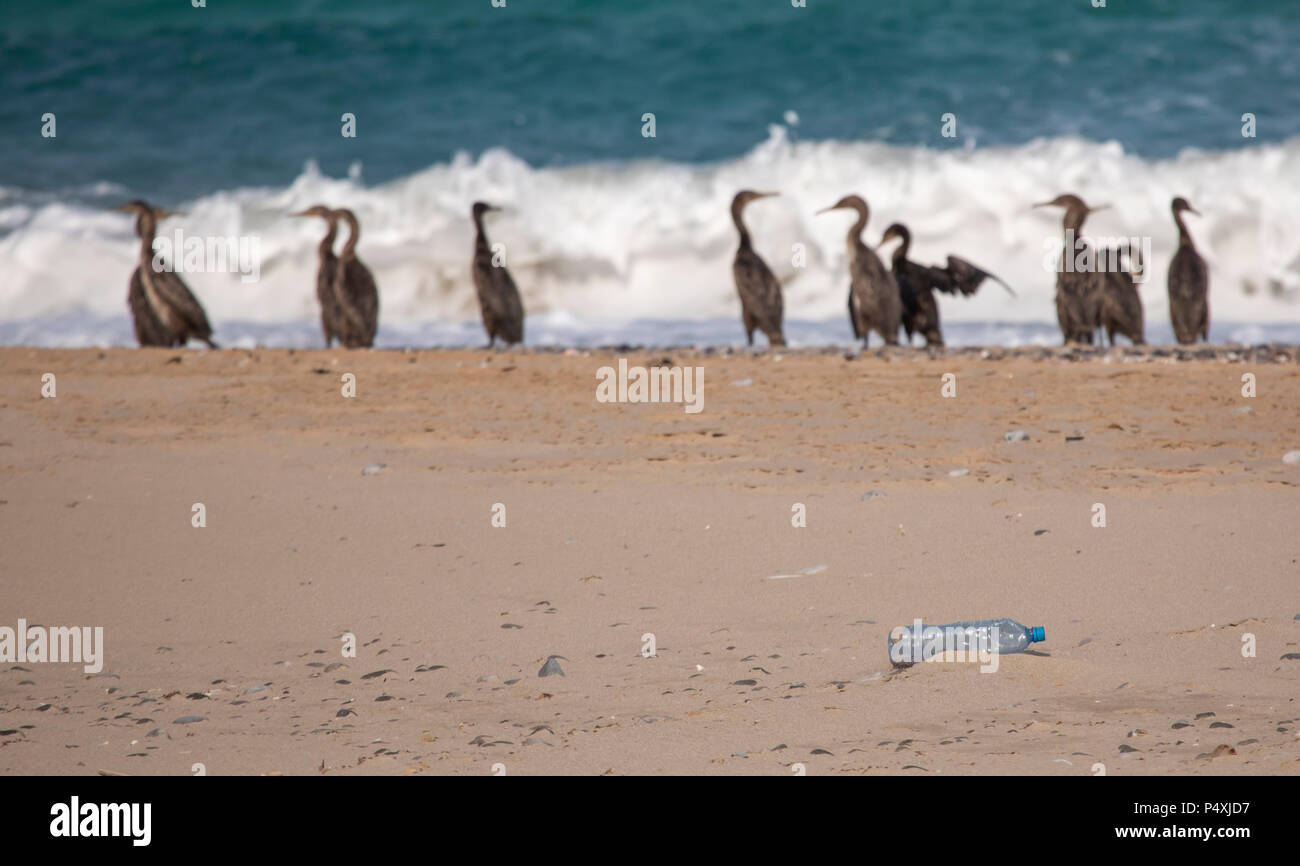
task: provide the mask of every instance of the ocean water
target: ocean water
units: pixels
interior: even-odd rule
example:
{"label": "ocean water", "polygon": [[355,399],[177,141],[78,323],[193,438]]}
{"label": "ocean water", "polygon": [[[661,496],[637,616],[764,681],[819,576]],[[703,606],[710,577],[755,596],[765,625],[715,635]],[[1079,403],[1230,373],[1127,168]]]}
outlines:
{"label": "ocean water", "polygon": [[[285,215],[317,202],[354,208],[363,222],[360,251],[381,287],[380,345],[481,343],[470,274],[469,203],[482,198],[510,209],[489,225],[524,293],[530,343],[735,343],[743,340],[729,263],[736,242],[726,207],[740,187],[781,191],[746,211],[757,246],[783,281],[792,343],[848,342],[843,214],[813,215],[850,191],[872,202],[871,243],[895,220],[912,227],[914,260],[938,262],[955,252],[999,274],[1018,290],[1016,299],[989,285],[972,299],[939,299],[950,342],[1055,343],[1051,246],[1060,239],[1060,213],[1029,207],[1066,190],[1113,207],[1089,219],[1090,235],[1150,238],[1151,257],[1142,289],[1150,340],[1169,341],[1164,275],[1176,241],[1168,200],[1184,194],[1205,216],[1188,220],[1211,269],[1212,339],[1300,339],[1300,2],[1152,0],[1146,2],[921,0],[898,4],[810,0],[806,8],[756,0],[621,2],[359,2],[117,2],[66,0],[56,5],[4,3],[0,17],[0,342],[51,345],[132,344],[124,297],[136,250],[130,217],[107,209],[137,196],[185,213],[164,223],[163,232],[256,238],[261,273],[254,284],[228,273],[185,274],[226,344],[313,345],[319,342],[313,277],[320,225]],[[356,138],[340,135],[342,113],[356,115]],[[57,137],[40,135],[45,113],[56,115]],[[656,137],[642,136],[644,113],[655,113]],[[1255,116],[1255,138],[1242,137],[1243,114]],[[956,117],[956,136],[941,135],[945,113]]]}

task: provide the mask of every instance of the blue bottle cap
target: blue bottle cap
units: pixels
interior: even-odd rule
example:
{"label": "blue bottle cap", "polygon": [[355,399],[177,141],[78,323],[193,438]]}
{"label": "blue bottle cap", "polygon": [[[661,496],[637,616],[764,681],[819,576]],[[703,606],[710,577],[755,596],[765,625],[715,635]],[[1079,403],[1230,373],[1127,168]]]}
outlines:
{"label": "blue bottle cap", "polygon": [[1038,626],[1030,628],[1030,637],[1029,635],[1030,642],[1041,642],[1045,641],[1045,634],[1044,627]]}

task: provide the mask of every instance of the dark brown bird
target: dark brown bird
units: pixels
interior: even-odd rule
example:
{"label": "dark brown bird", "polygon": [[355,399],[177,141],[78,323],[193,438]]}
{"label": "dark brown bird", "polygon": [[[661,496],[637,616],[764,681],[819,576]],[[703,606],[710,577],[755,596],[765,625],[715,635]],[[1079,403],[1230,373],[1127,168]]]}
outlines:
{"label": "dark brown bird", "polygon": [[341,343],[348,348],[372,347],[378,326],[379,300],[376,284],[370,271],[355,254],[360,233],[359,224],[354,213],[345,207],[331,211],[332,216],[348,224],[349,237],[339,255],[335,266],[334,293],[337,306],[336,333]]}
{"label": "dark brown bird", "polygon": [[338,323],[340,312],[334,282],[337,276],[337,267],[338,259],[333,250],[338,226],[338,216],[331,209],[319,204],[297,213],[291,215],[295,217],[319,217],[325,220],[327,225],[327,232],[318,246],[317,298],[321,309],[321,321],[326,347],[330,347],[335,339],[342,341],[340,337],[341,330]]}
{"label": "dark brown bird", "polygon": [[152,206],[141,200],[134,200],[116,210],[137,214],[135,230],[140,242],[139,263],[132,274],[129,283],[128,305],[132,313],[135,334],[140,346],[183,347],[191,337],[204,342],[212,348],[219,348],[212,338],[212,330],[203,307],[176,273],[165,268],[155,268],[153,245],[158,221],[176,213]]}
{"label": "dark brown bird", "polygon": [[502,210],[482,202],[475,202],[472,207],[472,216],[476,231],[475,248],[471,271],[479,302],[485,329],[489,337],[488,349],[492,347],[499,336],[508,344],[522,343],[524,334],[524,312],[521,299],[515,283],[504,263],[498,266],[493,263],[493,254],[483,224],[484,214]]}
{"label": "dark brown bird", "polygon": [[[1095,332],[1100,325],[1100,308],[1103,291],[1104,276],[1095,266],[1094,252],[1082,237],[1082,225],[1090,213],[1105,209],[1108,205],[1090,208],[1075,194],[1063,194],[1051,201],[1033,205],[1037,207],[1055,206],[1064,208],[1063,232],[1066,244],[1058,271],[1055,298],[1059,324],[1065,343],[1093,343]],[[1081,259],[1084,267],[1077,266]]]}
{"label": "dark brown bird", "polygon": [[1142,274],[1144,266],[1140,249],[1128,244],[1109,249],[1108,257],[1109,266],[1104,269],[1102,294],[1099,315],[1100,326],[1105,331],[1110,345],[1114,347],[1116,334],[1123,335],[1135,345],[1145,345],[1144,332],[1144,310],[1134,277]]}
{"label": "dark brown bird", "polygon": [[879,247],[895,239],[902,241],[892,254],[892,274],[899,288],[902,311],[901,321],[909,343],[914,332],[925,336],[927,346],[943,346],[938,307],[934,294],[934,289],[949,294],[968,296],[976,292],[985,279],[991,279],[1000,284],[1015,297],[1015,292],[999,278],[956,256],[948,255],[946,267],[921,265],[907,259],[911,241],[910,231],[901,223],[894,223],[886,229]]}
{"label": "dark brown bird", "polygon": [[786,346],[782,329],[783,301],[780,283],[762,258],[754,251],[749,233],[742,219],[743,208],[751,201],[777,195],[777,193],[761,193],[745,190],[736,194],[731,205],[731,215],[741,240],[733,264],[733,275],[742,306],[742,320],[749,345],[753,346],[753,333],[756,328],[766,335],[771,346]]}
{"label": "dark brown bird", "polygon": [[1182,344],[1196,343],[1199,338],[1208,341],[1209,312],[1208,307],[1208,267],[1196,248],[1181,216],[1184,211],[1200,215],[1184,198],[1178,197],[1172,200],[1171,210],[1179,232],[1179,245],[1168,269],[1168,290],[1171,323],[1178,342]]}
{"label": "dark brown bird", "polygon": [[818,214],[840,209],[850,209],[857,212],[858,218],[846,235],[849,258],[850,290],[848,304],[850,319],[855,337],[864,340],[864,346],[869,345],[869,332],[875,329],[888,345],[897,345],[901,314],[901,304],[899,288],[892,275],[884,266],[874,251],[862,242],[861,235],[869,219],[869,209],[865,200],[856,195],[848,195],[830,207],[822,209]]}

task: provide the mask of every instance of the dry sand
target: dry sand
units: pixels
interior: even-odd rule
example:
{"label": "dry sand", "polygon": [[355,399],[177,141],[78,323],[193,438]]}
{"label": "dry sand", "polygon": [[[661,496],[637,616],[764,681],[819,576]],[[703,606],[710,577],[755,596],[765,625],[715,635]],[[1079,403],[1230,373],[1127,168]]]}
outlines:
{"label": "dry sand", "polygon": [[[1300,468],[1280,458],[1300,445],[1300,363],[1148,354],[1066,361],[1056,352],[957,353],[939,359],[909,350],[849,360],[834,352],[789,352],[781,356],[628,349],[629,362],[703,365],[706,408],[596,403],[596,370],[620,352],[77,350],[0,349],[0,534],[4,555],[0,625],[103,626],[107,660],[99,676],[72,664],[0,664],[0,773],[188,774],[197,762],[211,774],[488,774],[500,763],[508,774],[733,774],[848,773],[1085,775],[1095,773],[1296,774],[1300,769],[1300,656],[1300,554]],[[972,664],[927,664],[892,672],[884,645],[891,625],[1004,616],[1046,628],[1047,641],[983,674]],[[41,374],[57,374],[57,397],[41,398]],[[940,397],[940,376],[956,373],[957,397]],[[342,658],[340,634],[356,634],[357,657]],[[357,375],[356,398],[340,396],[342,373]],[[1240,396],[1244,372],[1257,375],[1258,397]],[[791,526],[793,503],[807,506],[807,528]],[[192,504],[205,504],[207,527],[191,527]],[[641,657],[643,634],[654,633],[658,657]],[[551,654],[567,675],[538,678]],[[1092,527],[1094,502],[1106,505],[1107,527]],[[506,527],[491,526],[493,503],[505,504]],[[1257,656],[1243,657],[1244,634],[1254,635]]]}

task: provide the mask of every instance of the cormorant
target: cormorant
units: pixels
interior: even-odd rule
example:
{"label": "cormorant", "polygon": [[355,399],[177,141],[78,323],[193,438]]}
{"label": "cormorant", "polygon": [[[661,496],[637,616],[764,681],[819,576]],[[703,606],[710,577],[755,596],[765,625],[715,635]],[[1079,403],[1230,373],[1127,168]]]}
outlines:
{"label": "cormorant", "polygon": [[1179,245],[1168,269],[1168,290],[1171,323],[1178,342],[1184,344],[1196,343],[1198,339],[1208,340],[1209,313],[1208,306],[1208,270],[1205,261],[1196,249],[1181,215],[1185,211],[1200,215],[1184,198],[1178,197],[1172,200],[1171,208],[1179,233]]}
{"label": "cormorant", "polygon": [[137,215],[135,230],[140,240],[139,263],[132,273],[129,283],[128,305],[132,313],[135,334],[141,346],[183,347],[191,337],[202,341],[212,348],[219,348],[212,338],[212,329],[202,306],[175,271],[155,269],[153,244],[158,221],[176,213],[150,205],[142,200],[134,200],[116,209]]}
{"label": "cormorant", "polygon": [[733,264],[733,275],[742,306],[742,320],[749,345],[753,346],[753,333],[756,328],[767,336],[770,346],[786,346],[782,330],[783,302],[780,283],[762,258],[754,251],[749,233],[742,219],[743,208],[751,201],[777,195],[777,193],[761,193],[745,190],[736,194],[731,205],[731,215],[740,237],[740,243]]}
{"label": "cormorant", "polygon": [[879,246],[898,238],[901,242],[892,255],[892,274],[899,288],[902,311],[902,326],[910,343],[913,333],[920,333],[925,337],[927,346],[943,346],[938,306],[932,290],[968,296],[975,293],[986,278],[1000,283],[1013,297],[1016,293],[1001,279],[956,256],[948,255],[946,267],[921,265],[907,259],[911,241],[910,231],[902,223],[894,223],[886,229]]}
{"label": "cormorant", "polygon": [[850,290],[848,305],[851,323],[855,337],[862,339],[865,346],[869,344],[869,331],[876,330],[888,345],[897,345],[901,314],[901,304],[899,288],[893,277],[881,262],[876,253],[862,242],[861,237],[869,218],[869,209],[865,200],[856,195],[849,195],[827,208],[822,209],[818,214],[839,209],[850,209],[857,212],[858,218],[845,236],[849,254]]}
{"label": "cormorant", "polygon": [[476,231],[474,257],[471,264],[471,271],[479,302],[485,329],[489,337],[488,349],[492,347],[499,336],[508,344],[523,342],[524,312],[521,299],[515,283],[505,265],[494,266],[493,255],[483,224],[483,214],[501,210],[482,202],[474,202],[471,212]]}

